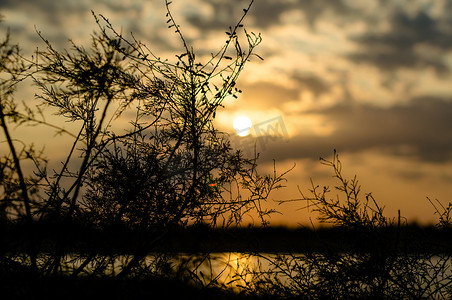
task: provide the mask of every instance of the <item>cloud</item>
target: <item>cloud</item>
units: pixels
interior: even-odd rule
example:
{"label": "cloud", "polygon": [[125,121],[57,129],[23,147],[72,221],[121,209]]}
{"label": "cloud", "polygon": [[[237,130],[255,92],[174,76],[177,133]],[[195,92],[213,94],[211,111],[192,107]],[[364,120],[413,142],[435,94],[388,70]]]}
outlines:
{"label": "cloud", "polygon": [[[344,19],[352,16],[356,16],[357,9],[349,5],[347,1],[335,0],[318,0],[314,1],[294,0],[281,0],[277,1],[271,0],[255,0],[249,13],[249,17],[253,20],[253,26],[265,30],[273,26],[282,24],[285,13],[295,10],[299,10],[303,12],[308,23],[313,28],[316,21],[328,12],[341,16]],[[200,14],[189,15],[188,20],[194,25],[202,28],[206,30],[220,30],[232,25],[243,13],[242,9],[248,7],[249,1],[210,0],[204,0],[204,2],[212,6],[214,13],[209,19]]]}
{"label": "cloud", "polygon": [[[399,105],[388,108],[384,108],[367,105],[340,105],[326,109],[306,113],[307,118],[310,114],[318,115],[335,130],[329,135],[316,135],[309,131],[301,129],[299,134],[290,138],[287,142],[269,140],[265,147],[261,148],[263,158],[268,159],[275,158],[279,160],[307,158],[318,159],[318,157],[329,155],[334,148],[343,153],[354,153],[374,149],[396,156],[424,161],[441,163],[452,160],[452,103],[451,99],[446,99],[427,97],[412,99],[409,105]],[[289,124],[292,118],[303,118],[303,114],[295,116],[287,116],[284,121]]]}
{"label": "cloud", "polygon": [[[234,26],[244,13],[243,9],[247,8],[249,3],[248,1],[226,1],[204,0],[196,4],[198,8],[203,8],[195,12],[186,10],[185,17],[192,25],[201,29],[205,32],[218,31],[223,31],[227,30],[229,26]],[[206,8],[206,5],[210,6],[210,9]],[[193,3],[189,4],[193,6]]]}
{"label": "cloud", "polygon": [[[300,128],[299,134],[286,143],[271,145],[267,150],[286,157],[316,157],[335,148],[356,151],[375,147],[392,151],[397,155],[413,155],[419,159],[437,161],[448,160],[452,137],[450,116],[452,112],[450,103],[441,98],[427,97],[415,99],[407,106],[398,105],[385,108],[356,103],[362,101],[364,92],[368,95],[367,103],[401,98],[393,90],[402,84],[400,95],[406,93],[405,99],[412,97],[403,86],[417,82],[419,69],[429,67],[444,75],[450,72],[444,58],[452,49],[452,19],[447,13],[452,5],[450,1],[441,1],[447,5],[435,12],[422,5],[402,1],[400,5],[382,1],[357,2],[341,0],[318,0],[314,1],[294,0],[256,0],[246,23],[282,39],[265,37],[261,46],[272,51],[266,55],[260,71],[255,67],[253,76],[264,74],[267,80],[259,78],[257,82],[240,84],[246,105],[264,111],[276,108],[287,114],[287,121],[320,115],[327,127],[335,129],[332,135],[318,135]],[[166,56],[159,51],[173,50],[175,46],[169,36],[162,2],[158,5],[136,1],[46,0],[0,0],[4,21],[3,27],[13,24],[13,39],[20,41],[22,48],[36,50],[35,24],[52,43],[64,43],[75,34],[83,41],[89,42],[89,35],[96,26],[91,16],[91,9],[108,17],[119,29],[124,25],[124,32],[133,31],[159,55]],[[203,0],[191,0],[188,4],[178,0],[173,3],[177,20],[181,19],[183,30],[186,25],[202,33],[193,44],[195,49],[221,39],[217,31],[222,33],[240,17],[249,1]],[[284,111],[284,107],[293,107],[303,100],[299,94],[306,91],[313,95],[312,107],[318,105],[319,99],[331,100],[324,108],[317,111]],[[437,89],[433,84],[438,82],[434,76],[423,86],[422,94],[431,95]],[[303,22],[284,19],[288,13],[295,10],[304,16]],[[361,29],[352,32],[349,25],[342,27],[337,24],[349,24],[359,20]],[[376,66],[375,70],[357,69],[355,62]],[[392,74],[400,68],[413,69],[410,74]],[[285,36],[282,32],[287,33],[287,22],[292,22],[293,35]],[[348,38],[356,48],[345,47],[337,50]],[[290,79],[281,83],[280,74]],[[313,51],[307,54],[308,45],[312,45]],[[446,98],[451,91],[445,90]],[[295,105],[282,106],[288,102]],[[340,105],[334,102],[349,103]]]}
{"label": "cloud", "polygon": [[11,28],[11,34],[14,41],[19,43],[26,53],[30,49],[34,52],[40,41],[35,29],[41,31],[44,37],[50,41],[55,48],[60,49],[70,47],[67,40],[71,39],[80,45],[90,44],[90,35],[99,29],[90,11],[103,15],[111,21],[115,28],[129,38],[132,31],[138,39],[143,40],[148,44],[157,45],[165,50],[174,48],[168,36],[171,31],[167,29],[163,3],[143,2],[129,0],[119,1],[102,0],[98,1],[86,0],[63,0],[59,1],[47,0],[21,1],[1,0],[0,5],[0,11],[4,18],[3,28]]}
{"label": "cloud", "polygon": [[13,6],[16,1],[12,0],[0,0],[0,8],[4,8]]}
{"label": "cloud", "polygon": [[298,72],[292,76],[292,78],[296,83],[299,89],[304,90],[309,90],[316,96],[329,92],[331,86],[327,83],[320,77],[314,74],[306,74],[300,73]]}
{"label": "cloud", "polygon": [[247,108],[256,111],[263,111],[275,109],[283,111],[288,109],[286,105],[292,106],[308,105],[306,95],[313,101],[312,105],[318,104],[321,100],[323,95],[329,98],[334,97],[331,93],[331,84],[315,74],[297,72],[278,81],[269,79],[256,81],[251,83],[249,82],[241,83],[240,88],[244,91],[241,96],[244,105],[236,108],[241,109]]}
{"label": "cloud", "polygon": [[[1,13],[4,17],[4,23],[2,27],[10,28],[13,41],[18,43],[25,52],[35,51],[40,39],[35,30],[41,31],[44,36],[55,45],[62,45],[67,42],[69,38],[77,38],[74,33],[76,32],[85,35],[85,40],[89,40],[89,35],[95,26],[95,22],[91,15],[90,9],[92,8],[89,1],[53,1],[49,0],[23,1],[4,1],[0,2]],[[92,22],[86,22],[87,18]]]}
{"label": "cloud", "polygon": [[363,62],[372,64],[385,71],[393,71],[399,68],[419,68],[432,67],[439,73],[447,73],[449,69],[445,61],[444,54],[448,52],[452,49],[452,30],[450,26],[444,26],[445,24],[439,19],[434,18],[424,11],[420,11],[412,17],[406,12],[396,11],[389,20],[390,28],[383,32],[372,32],[353,38],[361,46],[361,50],[348,56],[356,62]]}
{"label": "cloud", "polygon": [[274,83],[270,81],[260,81],[255,83],[241,85],[244,91],[243,98],[244,103],[247,103],[247,106],[253,107],[255,109],[259,108],[262,109],[271,109],[275,107],[281,107],[282,103],[293,101],[297,99],[299,94],[298,88],[293,88],[287,87]]}
{"label": "cloud", "polygon": [[291,1],[281,1],[261,0],[257,0],[253,7],[251,9],[251,15],[254,20],[254,26],[265,29],[274,25],[281,23],[281,17],[285,12],[296,8],[296,5]]}

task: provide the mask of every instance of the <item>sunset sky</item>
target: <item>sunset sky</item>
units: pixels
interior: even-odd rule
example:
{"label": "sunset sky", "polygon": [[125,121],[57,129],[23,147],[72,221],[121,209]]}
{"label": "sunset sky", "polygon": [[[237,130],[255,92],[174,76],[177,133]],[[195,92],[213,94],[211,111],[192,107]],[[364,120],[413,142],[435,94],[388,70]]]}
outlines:
{"label": "sunset sky", "polygon": [[[263,41],[255,51],[265,60],[254,59],[246,66],[238,84],[243,91],[238,100],[228,100],[217,116],[218,127],[231,134],[233,144],[252,151],[254,143],[261,154],[262,170],[270,172],[275,158],[277,171],[282,172],[297,164],[288,175],[287,188],[273,194],[267,205],[282,212],[271,217],[272,224],[296,225],[309,223],[309,216],[315,217],[306,210],[298,210],[306,203],[292,202],[280,205],[272,201],[299,198],[298,188],[308,195],[311,179],[319,185],[331,185],[331,169],[319,164],[319,157],[330,158],[336,148],[347,176],[357,175],[364,193],[370,192],[385,207],[388,217],[396,217],[398,208],[409,221],[430,222],[435,220],[434,211],[426,197],[448,203],[452,198],[452,0],[368,0],[364,1],[342,0],[256,0],[244,23],[247,30],[262,34]],[[80,44],[87,44],[96,24],[90,10],[103,15],[124,32],[131,32],[162,57],[180,52],[181,45],[166,25],[164,1],[112,0],[0,0],[0,13],[3,17],[2,32],[10,29],[13,42],[19,43],[25,55],[30,55],[39,47],[44,47],[37,34],[38,29],[56,48],[69,48],[68,38]],[[173,0],[172,11],[183,32],[194,49],[219,49],[226,39],[225,31],[237,21],[248,4],[246,0]],[[251,137],[237,137],[233,127],[233,119],[241,115],[248,116],[257,128],[251,128]],[[263,141],[259,131],[264,127],[267,131],[275,127],[283,137]]]}

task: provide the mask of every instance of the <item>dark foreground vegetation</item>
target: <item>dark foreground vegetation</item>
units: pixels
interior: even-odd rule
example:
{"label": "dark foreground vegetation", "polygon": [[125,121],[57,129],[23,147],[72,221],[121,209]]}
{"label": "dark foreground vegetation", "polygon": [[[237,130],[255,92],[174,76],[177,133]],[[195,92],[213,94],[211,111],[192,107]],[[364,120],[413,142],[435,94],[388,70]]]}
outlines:
{"label": "dark foreground vegetation", "polygon": [[1,296],[10,299],[35,299],[39,298],[50,299],[166,299],[263,299],[256,296],[242,295],[216,287],[196,287],[184,281],[159,277],[142,279],[126,278],[128,279],[119,279],[98,277],[94,278],[74,277],[64,275],[52,276],[38,276],[21,272],[15,269],[6,274],[2,274],[1,278],[2,282],[0,285],[2,287]]}
{"label": "dark foreground vegetation", "polygon": [[[168,26],[180,40],[182,51],[172,60],[162,59],[141,42],[116,31],[106,17],[93,14],[100,30],[92,35],[89,49],[75,44],[67,51],[58,51],[38,32],[47,48],[30,58],[23,57],[18,45],[11,45],[8,36],[0,45],[0,125],[1,129],[0,192],[0,297],[40,296],[66,298],[166,298],[171,297],[201,299],[408,299],[452,297],[451,204],[444,205],[439,201],[430,201],[439,221],[431,227],[412,226],[402,217],[388,218],[372,194],[363,194],[356,178],[349,179],[342,177],[342,166],[336,151],[330,159],[320,161],[331,169],[337,185],[332,188],[313,184],[308,195],[302,193],[300,203],[308,204],[328,228],[291,230],[270,227],[268,217],[272,212],[261,207],[272,191],[283,187],[286,171],[261,174],[258,170],[258,155],[246,158],[241,150],[232,148],[227,134],[219,132],[212,124],[216,114],[226,97],[238,96],[237,80],[246,63],[257,56],[253,51],[261,41],[261,36],[246,31],[242,23],[252,5],[252,1],[236,24],[226,31],[224,45],[214,53],[197,53],[185,39],[166,1]],[[16,134],[16,128],[27,126],[56,129],[57,137],[70,141],[67,155],[55,163],[34,145]],[[14,97],[15,89],[28,85],[39,87],[34,103],[23,103]],[[241,228],[244,216],[251,214],[259,221],[259,228]],[[61,123],[48,123],[48,114],[60,118]],[[223,263],[218,253],[231,253]],[[132,116],[124,128],[124,116]]]}
{"label": "dark foreground vegetation", "polygon": [[[247,283],[241,281],[242,289],[230,290],[224,282],[213,280],[206,284],[181,273],[180,266],[173,265],[174,270],[164,274],[149,273],[140,271],[124,278],[118,278],[109,274],[93,276],[88,275],[74,276],[71,272],[48,275],[37,273],[16,259],[30,247],[30,241],[22,238],[30,231],[35,233],[35,239],[41,241],[40,251],[50,253],[58,243],[63,242],[58,237],[65,235],[68,254],[95,253],[104,257],[114,257],[133,254],[141,240],[152,237],[152,233],[132,231],[125,228],[105,231],[88,228],[82,224],[71,225],[35,223],[32,230],[27,224],[11,223],[1,228],[1,247],[0,274],[2,294],[15,297],[40,296],[70,299],[97,298],[125,299],[147,297],[154,298],[175,297],[189,299],[286,299],[302,296],[308,298],[339,298],[345,295],[363,299],[372,298],[418,298],[422,294],[411,293],[422,287],[423,293],[432,292],[431,296],[450,288],[452,274],[450,269],[452,249],[451,228],[423,227],[416,225],[380,228],[369,231],[365,229],[334,227],[313,230],[306,228],[291,229],[274,227],[215,229],[204,226],[193,226],[172,231],[149,254],[165,253],[168,259],[181,253],[200,262],[208,262],[208,256],[226,252],[235,252],[266,258],[270,263],[263,269],[250,268],[246,265],[235,274],[236,279],[249,278]],[[401,271],[396,277],[391,279],[407,285],[405,293],[397,295],[371,295],[363,283],[367,276],[376,276],[372,279]],[[317,267],[318,271],[329,272],[324,274],[331,282],[316,294],[308,290],[312,297],[307,296],[299,284],[306,284],[320,274],[304,273],[302,266],[312,271]],[[335,294],[342,284],[348,285],[352,281],[360,291],[340,291],[339,295]],[[184,271],[196,271],[195,264],[187,264]],[[195,277],[207,276],[199,273]],[[352,257],[356,261],[346,261]],[[15,261],[8,259],[16,256]],[[281,282],[281,277],[287,281]],[[435,289],[430,291],[435,284]]]}

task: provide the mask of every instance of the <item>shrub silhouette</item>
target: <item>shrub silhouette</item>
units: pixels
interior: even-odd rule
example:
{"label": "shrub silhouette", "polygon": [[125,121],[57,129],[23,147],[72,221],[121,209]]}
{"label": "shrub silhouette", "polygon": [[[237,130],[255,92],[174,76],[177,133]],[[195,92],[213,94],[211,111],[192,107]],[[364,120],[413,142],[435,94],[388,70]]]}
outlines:
{"label": "shrub silhouette", "polygon": [[[197,59],[194,51],[186,41],[170,10],[170,2],[166,2],[168,24],[181,42],[183,51],[173,63],[158,57],[144,44],[132,38],[128,39],[116,31],[107,18],[93,13],[100,31],[92,35],[90,49],[73,44],[70,50],[58,51],[38,32],[47,47],[44,51],[38,51],[35,59],[27,60],[20,55],[16,46],[2,45],[2,71],[11,77],[3,83],[4,89],[1,105],[1,125],[8,142],[10,153],[2,158],[3,215],[9,222],[27,218],[31,231],[35,222],[56,225],[51,242],[40,234],[30,233],[28,251],[5,255],[5,259],[33,267],[35,274],[107,275],[121,277],[147,273],[145,259],[171,230],[193,224],[227,227],[241,222],[244,215],[255,210],[264,224],[270,212],[261,208],[260,202],[265,200],[271,191],[281,187],[282,175],[260,175],[257,171],[257,157],[245,158],[241,152],[232,149],[226,134],[218,131],[213,125],[216,112],[226,97],[236,97],[240,90],[235,86],[239,75],[252,56],[260,57],[252,52],[261,41],[260,35],[249,33],[243,28],[243,20],[254,1],[250,1],[238,23],[226,32],[226,43],[204,63]],[[33,152],[33,147],[18,149],[19,143],[11,137],[8,120],[23,125],[52,126],[59,133],[72,138],[72,146],[60,169],[49,171],[42,154]],[[143,233],[143,238],[125,258],[117,253],[102,254],[93,248],[73,253],[74,241],[67,235],[80,225],[105,232],[120,228]],[[27,106],[22,111],[11,97],[14,87],[29,77],[40,88],[39,105],[35,110]],[[47,122],[44,117],[45,109],[52,109],[61,119],[73,124],[71,131]],[[127,131],[114,131],[115,122],[124,115],[132,112],[136,113]],[[35,167],[28,179],[22,171],[25,160],[30,160]],[[244,36],[245,46],[240,42]]]}
{"label": "shrub silhouette", "polygon": [[[253,279],[244,280],[244,289],[255,294],[287,299],[324,299],[445,299],[451,297],[452,286],[451,259],[450,249],[433,243],[425,242],[427,239],[407,224],[399,214],[398,219],[389,219],[383,215],[384,208],[380,206],[371,194],[362,195],[360,186],[355,175],[350,181],[342,175],[342,165],[335,151],[331,161],[321,159],[322,163],[333,169],[333,177],[337,179],[338,184],[333,188],[339,193],[330,197],[331,189],[312,184],[309,196],[302,193],[301,200],[309,202],[310,207],[319,214],[318,219],[331,225],[346,239],[345,246],[320,239],[326,246],[323,251],[309,251],[297,254],[256,255],[270,267],[257,269],[248,268],[236,275],[243,278],[247,276]],[[448,235],[450,206],[443,206],[439,201],[436,205],[432,202],[439,216],[438,227],[445,231],[443,237]]]}

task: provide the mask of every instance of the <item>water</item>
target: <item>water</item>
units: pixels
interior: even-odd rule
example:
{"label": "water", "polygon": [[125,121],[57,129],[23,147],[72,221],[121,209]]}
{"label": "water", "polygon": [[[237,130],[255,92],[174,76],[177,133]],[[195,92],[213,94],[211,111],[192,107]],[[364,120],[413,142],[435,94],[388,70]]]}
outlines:
{"label": "water", "polygon": [[268,270],[271,266],[270,259],[275,255],[269,254],[263,254],[260,256],[235,252],[227,252],[223,253],[215,253],[205,256],[197,256],[181,255],[174,259],[176,264],[192,271],[193,275],[192,278],[205,286],[213,284],[218,284],[231,289],[237,290],[246,285],[246,283],[251,281],[256,274],[264,270]]}
{"label": "water", "polygon": [[[255,274],[263,270],[268,270],[271,265],[270,261],[276,255],[268,254],[256,255],[234,252],[225,252],[223,253],[197,254],[175,253],[160,255],[149,255],[142,261],[142,266],[152,271],[159,271],[165,273],[165,268],[168,268],[167,274],[170,272],[177,273],[187,279],[204,286],[214,285],[219,285],[227,288],[238,289],[252,279]],[[87,264],[79,274],[82,275],[97,274],[113,276],[120,273],[123,267],[131,260],[133,256],[125,255],[109,257],[98,256],[94,258]],[[71,274],[81,266],[85,264],[85,257],[81,257],[75,254],[65,255],[60,270],[64,273]]]}
{"label": "water", "polygon": [[[267,253],[256,255],[234,252],[216,253],[205,256],[192,256],[180,254],[171,260],[177,265],[182,266],[191,271],[193,280],[205,286],[217,284],[237,291],[247,286],[252,288],[254,282],[266,282],[272,284],[277,282],[282,285],[296,287],[302,285],[306,285],[308,280],[317,281],[319,274],[319,269],[337,272],[338,280],[342,280],[342,275],[334,263],[328,266],[328,261],[323,254],[312,254],[308,256],[304,254],[271,254]],[[417,256],[401,256],[396,259],[391,272],[392,278],[397,279],[408,288],[417,290],[420,295],[430,297],[434,295],[438,296],[443,292],[448,292],[452,285],[452,254],[436,255],[425,254]],[[341,263],[346,266],[350,266],[349,272],[357,266],[361,267],[363,256],[350,254],[342,256]],[[359,285],[363,288],[369,287],[364,281]],[[319,267],[324,263],[326,268]],[[353,274],[343,274],[348,276]]]}
{"label": "water", "polygon": [[[144,259],[143,264],[148,270],[160,272],[164,274],[175,273],[180,276],[199,285],[206,286],[214,285],[238,291],[246,286],[251,287],[254,282],[264,279],[260,282],[272,282],[278,281],[281,285],[305,284],[308,280],[316,281],[318,271],[313,266],[328,262],[323,254],[314,254],[309,256],[302,254],[272,254],[266,253],[257,255],[235,252],[222,252],[203,255],[182,253],[159,255],[149,255]],[[423,293],[429,295],[430,290],[436,292],[438,288],[443,289],[452,286],[452,255],[426,255],[424,256],[400,256],[396,264],[392,275],[396,278],[397,274],[411,274],[417,278],[409,278],[415,285],[409,287],[425,291]],[[123,255],[110,258],[100,256],[95,258],[90,263],[86,265],[81,275],[93,273],[111,275],[118,274],[127,263],[131,260],[132,256]],[[75,255],[67,255],[61,271],[71,273],[83,264],[85,258],[79,258]],[[356,255],[344,255],[341,264],[355,263],[363,258]],[[326,268],[330,267],[332,272],[337,270],[336,266],[325,264]],[[307,269],[312,273],[306,274]]]}

